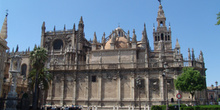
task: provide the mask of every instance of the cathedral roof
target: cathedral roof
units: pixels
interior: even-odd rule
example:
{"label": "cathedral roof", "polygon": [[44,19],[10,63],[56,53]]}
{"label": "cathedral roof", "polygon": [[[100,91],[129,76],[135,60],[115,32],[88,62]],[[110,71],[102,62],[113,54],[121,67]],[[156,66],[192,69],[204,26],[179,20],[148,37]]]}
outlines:
{"label": "cathedral roof", "polygon": [[126,32],[120,27],[118,27],[110,34],[111,38],[106,42],[105,49],[110,49],[111,45],[111,43],[114,43],[115,47],[115,49],[127,48],[127,41],[128,41],[126,36]]}
{"label": "cathedral roof", "polygon": [[[115,42],[115,49],[118,49],[127,48],[127,38],[125,37],[116,37]],[[112,39],[108,39],[110,40],[106,42],[105,49],[110,49],[111,44],[110,44]]]}

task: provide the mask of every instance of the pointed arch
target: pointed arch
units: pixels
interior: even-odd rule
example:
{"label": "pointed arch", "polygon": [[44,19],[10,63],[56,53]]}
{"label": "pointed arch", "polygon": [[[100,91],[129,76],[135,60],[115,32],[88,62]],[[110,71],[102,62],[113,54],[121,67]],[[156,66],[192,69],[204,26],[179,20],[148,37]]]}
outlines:
{"label": "pointed arch", "polygon": [[21,75],[22,75],[26,77],[27,69],[27,65],[26,64],[22,64],[21,69]]}

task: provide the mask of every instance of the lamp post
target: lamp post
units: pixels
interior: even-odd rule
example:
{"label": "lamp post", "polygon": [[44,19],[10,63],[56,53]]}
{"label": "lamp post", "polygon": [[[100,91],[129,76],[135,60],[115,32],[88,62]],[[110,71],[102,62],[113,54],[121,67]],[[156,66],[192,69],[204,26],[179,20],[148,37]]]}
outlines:
{"label": "lamp post", "polygon": [[166,96],[166,110],[169,110],[168,104],[169,106],[168,95],[168,90],[167,77],[166,75],[169,71],[167,62],[165,62],[164,65],[164,71],[162,75],[163,77],[164,80],[165,78],[165,83],[166,89],[165,87],[166,94],[165,92]]}
{"label": "lamp post", "polygon": [[139,75],[136,79],[136,85],[138,89],[138,94],[139,102],[138,106],[139,104],[139,110],[141,110],[141,106],[140,97],[140,88],[142,84],[141,83],[141,79]]}
{"label": "lamp post", "polygon": [[218,95],[218,82],[216,80],[215,84],[216,84],[217,96],[217,101],[216,99],[217,102],[217,106],[218,104],[218,98],[219,100]]}

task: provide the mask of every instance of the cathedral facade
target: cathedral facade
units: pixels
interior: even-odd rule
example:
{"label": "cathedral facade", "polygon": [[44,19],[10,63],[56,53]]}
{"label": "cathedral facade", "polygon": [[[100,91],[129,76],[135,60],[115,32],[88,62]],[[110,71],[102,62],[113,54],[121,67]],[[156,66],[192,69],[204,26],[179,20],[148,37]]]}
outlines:
{"label": "cathedral facade", "polygon": [[[196,57],[195,59],[194,50],[188,50],[188,59],[183,59],[180,49],[178,39],[174,48],[172,46],[172,38],[170,26],[166,27],[166,18],[161,4],[159,7],[157,18],[157,27],[153,29],[154,45],[154,50],[151,49],[148,38],[145,23],[143,28],[141,41],[137,41],[135,30],[126,32],[121,28],[119,27],[114,30],[108,35],[103,34],[101,42],[98,42],[96,32],[92,41],[88,41],[85,37],[84,30],[84,23],[82,17],[81,18],[78,25],[78,30],[74,24],[73,29],[66,30],[65,26],[63,31],[57,31],[54,26],[54,31],[46,31],[45,21],[42,26],[41,41],[41,47],[46,48],[48,51],[49,58],[46,64],[47,67],[53,75],[53,80],[47,94],[46,103],[54,106],[81,105],[85,107],[109,108],[116,107],[120,108],[137,107],[141,107],[143,108],[148,106],[165,104],[168,96],[169,103],[175,102],[177,101],[176,94],[181,92],[182,96],[182,102],[187,103],[191,101],[190,94],[176,90],[174,86],[174,81],[182,72],[182,67],[193,67],[201,72],[201,74],[205,76],[206,70],[202,51],[197,59]],[[205,91],[198,91],[196,96],[200,103],[204,103],[206,100],[206,92]]]}
{"label": "cathedral facade", "polygon": [[[129,31],[124,31],[122,28],[118,27],[112,31],[109,35],[103,34],[101,42],[98,42],[96,32],[92,41],[88,41],[85,37],[84,24],[82,16],[78,24],[78,28],[77,29],[74,23],[73,29],[68,30],[64,27],[63,31],[57,31],[54,26],[54,31],[46,31],[46,26],[44,21],[42,25],[41,42],[41,47],[42,47],[48,50],[48,61],[46,62],[46,66],[53,75],[53,79],[49,89],[46,94],[45,104],[55,106],[65,106],[80,105],[84,107],[89,107],[101,109],[130,109],[138,107],[144,108],[148,108],[154,105],[162,105],[166,103],[166,100],[173,104],[177,102],[176,94],[181,92],[182,96],[181,103],[191,103],[191,94],[174,89],[174,81],[182,72],[182,67],[194,67],[197,71],[198,69],[203,76],[206,76],[206,70],[202,51],[197,59],[195,56],[193,48],[188,50],[188,58],[184,60],[179,43],[177,39],[173,48],[172,43],[171,27],[166,25],[166,18],[161,4],[159,7],[157,18],[157,27],[153,27],[154,48],[151,49],[149,42],[145,24],[144,23],[141,40],[137,41],[135,30]],[[5,40],[7,37],[7,15],[6,17],[1,31],[0,38],[0,79],[1,95],[5,97],[9,91],[11,83],[9,69],[11,55],[15,52],[22,57],[21,68],[21,74],[18,75],[17,88],[18,97],[21,97],[24,92],[27,91],[28,81],[28,75],[31,69],[29,56],[30,52],[30,48],[22,52],[14,51],[13,48],[11,53],[6,53],[7,48],[7,43]],[[207,94],[205,90],[203,91],[197,91],[196,94],[197,103],[204,104],[207,98]]]}

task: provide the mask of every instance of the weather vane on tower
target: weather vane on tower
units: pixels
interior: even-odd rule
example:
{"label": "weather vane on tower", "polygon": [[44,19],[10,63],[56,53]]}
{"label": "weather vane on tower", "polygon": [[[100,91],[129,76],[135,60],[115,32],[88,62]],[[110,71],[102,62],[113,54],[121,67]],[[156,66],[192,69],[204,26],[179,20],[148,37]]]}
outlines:
{"label": "weather vane on tower", "polygon": [[158,0],[160,4],[161,6],[161,0]]}
{"label": "weather vane on tower", "polygon": [[6,16],[8,16],[8,8],[6,11]]}

